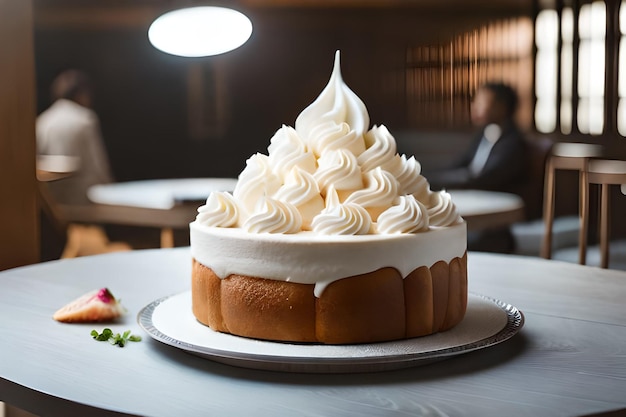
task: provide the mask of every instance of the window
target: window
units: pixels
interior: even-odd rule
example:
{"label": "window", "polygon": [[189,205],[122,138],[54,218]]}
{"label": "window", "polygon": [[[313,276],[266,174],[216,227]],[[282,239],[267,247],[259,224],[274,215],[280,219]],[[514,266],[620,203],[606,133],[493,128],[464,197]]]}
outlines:
{"label": "window", "polygon": [[535,108],[535,124],[538,131],[543,132],[550,132],[554,131],[556,126],[557,78],[558,26],[558,16],[556,11],[547,9],[540,12],[537,17],[535,28],[535,35],[537,50],[535,65],[536,66],[535,89],[537,100]]}
{"label": "window", "polygon": [[605,47],[606,25],[606,7],[604,2],[600,1],[595,2],[581,6],[579,18],[579,34],[580,38],[578,68],[578,91],[579,95],[578,110],[578,126],[581,133],[598,134],[603,133],[604,125],[604,98],[605,76]]}
{"label": "window", "polygon": [[[546,133],[558,131],[564,134],[577,133],[592,135],[617,132],[626,137],[626,0],[620,0],[620,3],[596,0],[575,2],[565,0],[559,9],[544,9],[537,14],[535,22],[535,42],[537,50],[535,72],[535,125],[538,131]],[[607,48],[616,45],[619,40],[619,62],[615,63],[613,54],[606,55]],[[619,5],[619,33],[608,16],[614,16]],[[618,63],[617,78],[613,68]],[[618,32],[620,40],[614,37]]]}
{"label": "window", "polygon": [[562,41],[561,52],[561,92],[560,113],[561,133],[568,134],[572,132],[573,126],[573,69],[574,51],[573,47],[574,35],[574,17],[572,8],[564,8],[561,15],[561,37]]}
{"label": "window", "polygon": [[621,1],[619,13],[619,29],[620,33],[618,75],[618,93],[619,97],[618,102],[617,126],[619,134],[622,136],[626,136],[626,0]]}

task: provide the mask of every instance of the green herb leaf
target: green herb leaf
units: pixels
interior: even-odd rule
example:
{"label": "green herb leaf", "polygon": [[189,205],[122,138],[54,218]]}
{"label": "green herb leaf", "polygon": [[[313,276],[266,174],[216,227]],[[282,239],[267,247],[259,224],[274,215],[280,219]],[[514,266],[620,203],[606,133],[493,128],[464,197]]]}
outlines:
{"label": "green herb leaf", "polygon": [[90,334],[95,340],[100,341],[108,341],[112,345],[116,345],[120,347],[124,347],[128,341],[136,342],[141,341],[141,337],[136,335],[132,335],[130,330],[125,331],[123,334],[117,333],[114,334],[112,330],[108,328],[104,328],[101,334],[95,330],[91,330]]}
{"label": "green herb leaf", "polygon": [[102,332],[102,333],[97,335],[95,338],[99,341],[105,341],[109,339],[112,333],[111,329],[107,328],[105,328]]}

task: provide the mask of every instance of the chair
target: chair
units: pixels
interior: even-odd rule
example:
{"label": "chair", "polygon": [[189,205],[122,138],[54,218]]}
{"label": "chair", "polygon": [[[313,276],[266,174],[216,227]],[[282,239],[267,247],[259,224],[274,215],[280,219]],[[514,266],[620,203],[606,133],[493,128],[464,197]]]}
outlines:
{"label": "chair", "polygon": [[[542,217],[543,185],[545,176],[546,162],[554,145],[554,141],[548,136],[540,135],[542,136],[527,136],[526,144],[528,159],[528,164],[526,170],[526,180],[520,183],[509,185],[509,191],[520,196],[524,201],[525,220],[534,220]],[[541,231],[538,238],[540,242],[543,235],[543,231]]]}
{"label": "chair", "polygon": [[[600,238],[601,268],[608,268],[609,258],[609,224],[610,220],[609,215],[609,211],[610,198],[609,194],[611,185],[619,185],[626,184],[626,161],[601,159],[591,159],[588,164],[587,189],[592,184],[600,185],[599,234]],[[584,212],[587,217],[589,216],[588,210]],[[588,217],[583,221],[588,222]]]}
{"label": "chair", "polygon": [[47,180],[41,179],[44,176],[40,176],[38,187],[39,195],[39,201],[42,211],[51,221],[53,226],[57,232],[66,235],[66,242],[60,258],[70,258],[111,252],[132,250],[131,246],[124,242],[111,242],[102,228],[94,224],[80,224],[71,220],[61,205],[56,201],[47,188]]}
{"label": "chair", "polygon": [[579,217],[580,221],[579,240],[579,264],[586,264],[586,244],[587,240],[589,200],[587,179],[588,175],[588,166],[590,158],[601,156],[602,147],[598,145],[579,143],[558,143],[553,146],[551,154],[546,163],[546,172],[544,182],[544,204],[543,208],[544,228],[544,234],[541,252],[543,258],[550,259],[552,254],[552,233],[554,218],[554,210],[556,191],[555,176],[556,170],[574,170],[579,172]]}

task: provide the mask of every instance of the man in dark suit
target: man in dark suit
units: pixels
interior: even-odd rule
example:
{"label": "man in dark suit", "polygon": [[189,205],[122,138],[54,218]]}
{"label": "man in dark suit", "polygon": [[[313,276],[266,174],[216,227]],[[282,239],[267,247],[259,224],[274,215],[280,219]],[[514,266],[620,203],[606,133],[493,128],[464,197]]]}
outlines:
{"label": "man in dark suit", "polygon": [[[471,105],[472,124],[481,128],[465,154],[450,168],[425,174],[429,181],[432,190],[468,188],[512,192],[525,182],[529,168],[527,144],[514,119],[518,103],[518,96],[510,86],[500,83],[486,83],[478,89]],[[513,249],[513,239],[508,227],[468,232],[468,250],[510,253]]]}
{"label": "man in dark suit", "polygon": [[518,103],[518,97],[515,91],[507,85],[500,83],[486,83],[478,89],[471,105],[471,113],[472,123],[480,128],[479,132],[465,154],[448,169],[426,173],[433,190],[468,188],[508,191],[516,185],[524,181],[528,167],[527,146],[524,138],[514,121],[514,117]]}

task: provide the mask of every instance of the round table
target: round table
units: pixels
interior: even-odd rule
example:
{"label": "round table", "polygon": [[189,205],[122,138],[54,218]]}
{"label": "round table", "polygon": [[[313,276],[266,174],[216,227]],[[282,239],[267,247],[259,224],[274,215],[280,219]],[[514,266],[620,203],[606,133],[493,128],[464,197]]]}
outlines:
{"label": "round table", "polygon": [[467,223],[468,231],[474,231],[508,226],[514,223],[524,220],[524,203],[521,197],[515,194],[502,192],[468,189],[470,190],[448,190],[460,214]]}
{"label": "round table", "polygon": [[[187,178],[185,179],[169,179],[147,180],[114,183],[92,186],[88,192],[89,199],[95,203],[107,206],[130,207],[141,209],[152,210],[150,214],[154,216],[154,210],[172,210],[186,202],[196,206],[206,199],[212,191],[233,191],[238,180],[229,178]],[[522,199],[515,194],[480,190],[449,190],[451,196],[461,215],[466,221],[470,231],[506,226],[524,219],[524,204]],[[189,219],[185,218],[182,227],[186,227]],[[171,234],[171,225],[166,228]]]}
{"label": "round table", "polygon": [[[88,192],[88,198],[96,204],[84,207],[64,207],[67,217],[75,221],[158,227],[161,229],[161,247],[165,248],[174,246],[173,229],[187,228],[189,223],[195,216],[197,207],[204,202],[212,191],[233,191],[238,180],[230,178],[186,178],[182,179],[163,179],[131,181],[91,186]],[[480,190],[449,190],[452,198],[461,215],[467,222],[468,232],[507,226],[524,219],[524,204],[522,199],[515,194]]]}
{"label": "round table", "polygon": [[185,229],[195,217],[197,207],[205,202],[212,191],[233,191],[238,180],[230,178],[183,178],[181,179],[157,179],[122,182],[96,185],[89,188],[88,197],[94,204],[89,206],[77,207],[67,206],[63,208],[68,218],[74,221],[156,227],[161,228],[161,247],[174,247],[174,229]]}
{"label": "round table", "polygon": [[111,183],[92,186],[88,191],[88,197],[92,202],[102,204],[138,207],[152,209],[171,209],[177,204],[184,202],[201,202],[206,200],[212,191],[233,191],[237,180],[230,178],[183,178],[181,179],[156,179]]}
{"label": "round table", "polygon": [[[48,416],[83,415],[203,416],[210,415],[249,416],[399,416],[414,415],[497,416],[506,415],[577,416],[626,408],[626,325],[624,321],[624,301],[626,297],[626,273],[535,258],[470,252],[468,256],[469,290],[518,306],[525,316],[525,325],[517,335],[500,344],[426,365],[385,372],[354,374],[304,374],[254,370],[226,365],[192,355],[148,337],[135,321],[139,310],[159,298],[189,290],[191,262],[189,247],[126,252],[51,262],[0,272],[0,313],[3,336],[0,341],[0,399],[31,412]],[[117,331],[130,330],[145,337],[143,341],[120,348],[93,340],[89,334],[92,329],[102,329],[105,325],[61,324],[51,319],[55,310],[78,295],[106,285],[129,311],[120,322],[106,325]]]}

